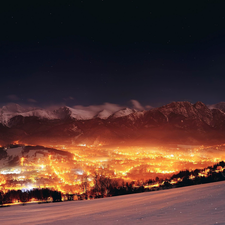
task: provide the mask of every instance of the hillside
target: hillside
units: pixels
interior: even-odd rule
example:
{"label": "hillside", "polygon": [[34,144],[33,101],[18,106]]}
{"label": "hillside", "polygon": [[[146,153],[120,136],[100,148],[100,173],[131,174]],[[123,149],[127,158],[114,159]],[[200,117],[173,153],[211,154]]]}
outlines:
{"label": "hillside", "polygon": [[26,159],[29,163],[34,162],[36,162],[39,157],[42,161],[46,160],[46,157],[48,160],[48,156],[51,155],[55,157],[63,158],[68,159],[73,158],[73,154],[69,153],[69,152],[57,150],[55,149],[47,148],[40,146],[27,146],[19,147],[20,146],[6,149],[0,149],[0,170],[7,168],[9,170],[10,170],[14,167],[16,168],[20,167],[21,162],[21,158]]}
{"label": "hillside", "polygon": [[92,225],[97,224],[157,224],[196,224],[200,225],[215,224],[224,224],[224,218],[225,202],[224,196],[225,182],[220,182],[207,184],[174,189],[136,194],[86,201],[82,201],[42,204],[33,204],[22,206],[13,206],[0,209],[1,213],[0,222],[2,224],[19,224],[33,224],[88,224]]}

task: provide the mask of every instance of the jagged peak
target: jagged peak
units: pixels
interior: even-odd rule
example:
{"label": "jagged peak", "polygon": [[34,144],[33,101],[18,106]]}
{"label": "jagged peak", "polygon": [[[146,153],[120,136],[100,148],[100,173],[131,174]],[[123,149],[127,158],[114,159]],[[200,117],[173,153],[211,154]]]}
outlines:
{"label": "jagged peak", "polygon": [[206,108],[204,109],[208,108],[203,102],[199,101],[197,101],[193,106],[197,109]]}
{"label": "jagged peak", "polygon": [[225,102],[221,102],[211,105],[207,106],[211,109],[219,109],[223,111],[224,113],[225,111]]}
{"label": "jagged peak", "polygon": [[182,106],[183,107],[188,106],[192,106],[192,103],[191,103],[187,101],[178,101],[176,102],[172,102],[163,106],[159,107],[162,108],[172,108],[181,107]]}

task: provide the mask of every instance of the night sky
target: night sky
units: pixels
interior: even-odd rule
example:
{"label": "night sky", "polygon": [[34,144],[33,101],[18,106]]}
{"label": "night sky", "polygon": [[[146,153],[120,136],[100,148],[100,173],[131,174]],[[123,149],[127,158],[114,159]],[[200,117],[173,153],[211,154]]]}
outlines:
{"label": "night sky", "polygon": [[80,105],[86,106],[103,104],[107,102],[122,105],[129,105],[132,99],[138,100],[143,106],[149,105],[156,107],[174,101],[202,101],[207,104],[212,104],[225,100],[225,1],[128,1],[124,0],[60,1],[44,1],[4,1],[0,6],[0,25],[1,29],[0,42],[0,105],[11,102],[41,106],[56,104],[65,104],[69,106]]}

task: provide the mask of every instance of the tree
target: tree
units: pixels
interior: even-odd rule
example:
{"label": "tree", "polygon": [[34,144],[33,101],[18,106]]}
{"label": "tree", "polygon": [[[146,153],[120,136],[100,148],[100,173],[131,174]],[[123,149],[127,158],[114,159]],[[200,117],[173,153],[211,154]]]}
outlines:
{"label": "tree", "polygon": [[0,206],[3,205],[3,199],[4,195],[2,191],[0,191]]}

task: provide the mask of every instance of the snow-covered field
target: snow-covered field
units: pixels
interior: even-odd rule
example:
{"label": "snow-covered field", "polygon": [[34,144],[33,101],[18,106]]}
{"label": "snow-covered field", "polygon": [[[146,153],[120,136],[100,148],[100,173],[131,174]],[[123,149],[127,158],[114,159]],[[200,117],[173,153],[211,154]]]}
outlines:
{"label": "snow-covered field", "polygon": [[137,194],[85,201],[77,201],[56,203],[40,204],[30,204],[23,206],[15,206],[0,208],[0,224],[77,224],[83,224],[87,225],[100,224],[154,224],[191,224],[200,224],[204,225],[209,224],[225,224],[225,182],[220,182],[181,188],[151,192]]}

